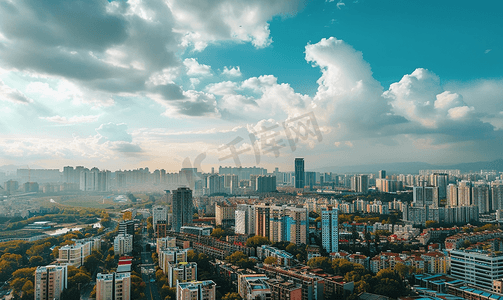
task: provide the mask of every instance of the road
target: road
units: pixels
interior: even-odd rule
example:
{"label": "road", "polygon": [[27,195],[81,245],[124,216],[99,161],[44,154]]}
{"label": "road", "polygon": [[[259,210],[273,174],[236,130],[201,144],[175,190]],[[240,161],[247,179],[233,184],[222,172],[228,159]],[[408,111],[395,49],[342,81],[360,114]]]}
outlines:
{"label": "road", "polygon": [[156,282],[150,282],[151,279],[155,279],[155,266],[151,256],[151,252],[146,252],[146,246],[147,242],[146,239],[145,234],[143,234],[142,243],[142,250],[143,250],[141,254],[142,258],[142,265],[152,265],[148,266],[142,267],[142,280],[146,283],[145,294],[147,300],[162,300],[158,290]]}

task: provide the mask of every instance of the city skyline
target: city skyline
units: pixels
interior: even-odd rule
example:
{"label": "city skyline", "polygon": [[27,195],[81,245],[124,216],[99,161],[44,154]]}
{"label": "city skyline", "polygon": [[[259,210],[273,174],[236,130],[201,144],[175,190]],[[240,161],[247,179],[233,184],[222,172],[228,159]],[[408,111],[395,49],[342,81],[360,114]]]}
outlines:
{"label": "city skyline", "polygon": [[[294,157],[305,157],[307,170],[323,167],[402,162],[425,162],[433,164],[450,164],[501,159],[500,146],[503,142],[503,114],[502,43],[497,30],[503,23],[495,12],[503,8],[499,1],[490,1],[475,7],[464,1],[408,3],[357,1],[295,1],[223,2],[216,6],[204,1],[170,1],[165,2],[90,2],[82,7],[69,1],[64,7],[53,3],[8,2],[0,10],[0,165],[37,166],[47,169],[81,165],[113,170],[142,168],[175,170],[200,164],[204,173],[217,166],[259,166],[271,169],[292,170]],[[295,130],[304,126],[311,131],[307,138],[296,135]],[[234,146],[239,156],[237,160],[227,145]]]}

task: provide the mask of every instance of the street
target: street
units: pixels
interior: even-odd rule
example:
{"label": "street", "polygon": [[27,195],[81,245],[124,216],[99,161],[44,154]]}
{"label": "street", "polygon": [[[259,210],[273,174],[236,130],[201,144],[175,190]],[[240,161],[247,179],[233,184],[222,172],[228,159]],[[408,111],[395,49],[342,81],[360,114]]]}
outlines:
{"label": "street", "polygon": [[[145,293],[146,299],[151,300],[161,300],[161,297],[158,291],[157,284],[155,283],[155,266],[151,256],[151,252],[146,252],[146,246],[147,242],[146,239],[145,234],[143,234],[142,241],[142,250],[141,256],[142,258],[141,273],[143,281],[146,283]],[[154,282],[150,282],[153,278]]]}

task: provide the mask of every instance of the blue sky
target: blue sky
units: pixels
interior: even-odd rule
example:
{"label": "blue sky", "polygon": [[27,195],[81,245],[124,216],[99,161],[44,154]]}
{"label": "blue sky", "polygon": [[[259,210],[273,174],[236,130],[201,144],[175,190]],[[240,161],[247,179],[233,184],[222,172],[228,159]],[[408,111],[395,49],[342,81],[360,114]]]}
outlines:
{"label": "blue sky", "polygon": [[[156,1],[67,1],[63,2],[25,0],[0,3],[0,164],[33,165],[51,168],[73,165],[95,166],[112,170],[145,167],[175,170],[204,153],[203,172],[214,166],[235,164],[226,145],[237,138],[236,150],[243,165],[254,165],[291,170],[294,156],[304,156],[310,168],[388,162],[420,161],[441,164],[487,160],[501,158],[500,146],[503,141],[503,59],[501,1],[470,2],[466,1],[220,1],[178,0]],[[311,122],[311,133],[291,147],[282,122],[289,120],[307,121],[313,115],[317,126]]]}

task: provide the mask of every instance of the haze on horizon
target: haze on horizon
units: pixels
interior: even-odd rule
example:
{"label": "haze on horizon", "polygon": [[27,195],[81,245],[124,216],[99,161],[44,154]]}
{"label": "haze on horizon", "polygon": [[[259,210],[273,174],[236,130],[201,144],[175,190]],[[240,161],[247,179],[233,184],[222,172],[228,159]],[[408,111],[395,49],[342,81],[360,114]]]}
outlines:
{"label": "haze on horizon", "polygon": [[[0,165],[36,166],[61,169],[65,165],[93,167],[110,170],[140,168],[175,170],[193,165],[198,156],[206,172],[212,167],[236,165],[235,157],[226,146],[232,143],[242,165],[292,170],[294,157],[305,157],[310,169],[325,167],[400,162],[425,162],[435,164],[450,164],[500,159],[503,142],[503,42],[501,38],[503,22],[498,13],[503,7],[503,3],[495,0],[476,5],[467,1],[423,1],[419,3],[386,1],[249,1],[207,1],[185,0],[149,1],[65,1],[64,5],[56,1],[19,0],[0,4]],[[299,127],[302,135],[309,131],[307,136],[294,135]]]}

